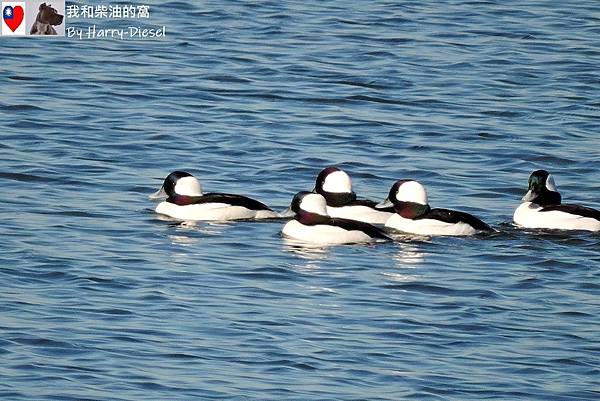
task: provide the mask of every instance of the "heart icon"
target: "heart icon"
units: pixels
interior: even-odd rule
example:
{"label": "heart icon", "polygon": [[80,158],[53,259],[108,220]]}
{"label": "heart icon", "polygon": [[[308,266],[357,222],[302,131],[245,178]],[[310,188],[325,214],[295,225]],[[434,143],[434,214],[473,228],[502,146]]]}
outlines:
{"label": "heart icon", "polygon": [[20,26],[23,21],[24,15],[24,9],[20,6],[15,6],[14,8],[10,6],[6,6],[3,10],[3,19],[6,24],[13,32]]}

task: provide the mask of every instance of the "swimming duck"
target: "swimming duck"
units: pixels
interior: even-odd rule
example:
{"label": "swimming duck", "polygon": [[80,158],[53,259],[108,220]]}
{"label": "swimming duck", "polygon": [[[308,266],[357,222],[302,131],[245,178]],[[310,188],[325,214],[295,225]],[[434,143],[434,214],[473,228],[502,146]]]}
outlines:
{"label": "swimming duck", "polygon": [[483,231],[493,231],[491,227],[479,219],[467,213],[463,212],[445,209],[432,209],[428,203],[427,193],[423,185],[413,180],[399,180],[391,187],[388,198],[380,206],[393,205],[396,213],[386,221],[385,226],[408,233],[423,235],[471,235]]}
{"label": "swimming duck", "polygon": [[220,220],[257,219],[278,217],[279,215],[263,203],[245,196],[221,193],[203,193],[201,183],[188,172],[180,171],[174,171],[166,177],[162,186],[156,193],[150,196],[151,199],[161,199],[167,197],[164,201],[158,204],[155,211],[160,214],[183,220]]}
{"label": "swimming duck", "polygon": [[516,224],[528,228],[541,228],[554,229],[600,231],[600,211],[587,207],[570,204],[562,204],[561,196],[557,189],[555,182],[551,174],[545,170],[536,170],[529,176],[528,191],[522,199],[522,203],[517,208],[514,213],[513,219]]}
{"label": "swimming duck", "polygon": [[341,244],[369,242],[379,240],[389,240],[390,238],[380,229],[367,223],[353,220],[332,217],[327,214],[327,206],[325,198],[321,195],[311,192],[303,191],[296,194],[292,200],[291,209],[295,214],[294,218],[283,227],[282,232],[284,236],[301,241],[320,244]]}

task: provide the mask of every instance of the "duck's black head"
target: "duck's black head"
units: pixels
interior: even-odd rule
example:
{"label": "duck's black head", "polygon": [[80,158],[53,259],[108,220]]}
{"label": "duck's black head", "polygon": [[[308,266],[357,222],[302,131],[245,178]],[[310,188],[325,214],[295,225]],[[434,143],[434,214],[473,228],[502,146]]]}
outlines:
{"label": "duck's black head", "polygon": [[304,199],[307,195],[315,194],[313,192],[305,191],[301,191],[296,194],[292,200],[290,208],[295,214],[298,214],[303,210],[301,206]]}
{"label": "duck's black head", "polygon": [[182,171],[174,171],[166,177],[161,187],[157,192],[150,196],[150,199],[161,199],[165,198],[172,200],[179,196],[194,197],[202,196],[202,187],[199,181],[189,173]]}
{"label": "duck's black head", "polygon": [[179,180],[185,177],[194,177],[190,173],[183,171],[174,171],[168,175],[165,179],[163,184],[163,188],[167,195],[167,196],[171,197],[177,194],[175,189]]}
{"label": "duck's black head", "polygon": [[340,207],[356,200],[356,195],[352,190],[352,185],[351,180],[348,174],[342,170],[334,166],[329,166],[321,171],[318,175],[316,181],[314,191],[315,192],[324,196],[329,206]]}
{"label": "duck's black head", "polygon": [[393,204],[396,213],[405,218],[413,219],[424,214],[425,213],[430,210],[427,194],[425,187],[418,182],[413,180],[398,180],[393,185],[390,190],[388,197],[389,201]]}
{"label": "duck's black head", "polygon": [[561,203],[561,196],[557,189],[552,175],[547,170],[536,170],[530,175],[528,184],[528,192],[522,199],[523,202],[531,202],[539,205],[545,207],[545,206],[558,205]]}

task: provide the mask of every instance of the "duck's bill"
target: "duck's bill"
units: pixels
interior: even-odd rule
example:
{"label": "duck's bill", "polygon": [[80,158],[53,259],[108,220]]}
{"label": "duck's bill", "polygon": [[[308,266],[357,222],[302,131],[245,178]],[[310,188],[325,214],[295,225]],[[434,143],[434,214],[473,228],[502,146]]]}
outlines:
{"label": "duck's bill", "polygon": [[287,208],[287,209],[281,212],[280,215],[282,217],[286,217],[286,218],[290,217],[290,218],[295,216],[295,214],[292,210],[291,208]]}
{"label": "duck's bill", "polygon": [[523,202],[529,202],[534,200],[536,196],[535,197],[535,193],[531,190],[529,190],[521,200]]}
{"label": "duck's bill", "polygon": [[161,187],[158,191],[151,195],[149,195],[149,199],[152,200],[164,199],[164,198],[168,197],[166,191],[165,193],[164,187]]}
{"label": "duck's bill", "polygon": [[393,206],[393,203],[388,199],[390,198],[386,198],[385,200],[374,206],[378,209],[383,209],[388,208]]}

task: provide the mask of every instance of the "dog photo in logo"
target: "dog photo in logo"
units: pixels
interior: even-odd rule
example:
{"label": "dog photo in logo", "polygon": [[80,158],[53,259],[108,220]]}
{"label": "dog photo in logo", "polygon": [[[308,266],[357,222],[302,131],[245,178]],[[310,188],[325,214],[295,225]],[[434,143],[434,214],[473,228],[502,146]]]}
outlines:
{"label": "dog photo in logo", "polygon": [[30,26],[29,35],[53,35],[64,36],[65,31],[63,22],[64,20],[64,16],[65,2],[63,1],[53,1],[52,4],[40,1],[32,1],[28,3],[27,21]]}
{"label": "dog photo in logo", "polygon": [[25,17],[26,7],[25,2],[1,2],[2,12],[2,35],[6,36],[13,35],[26,35],[25,22]]}

